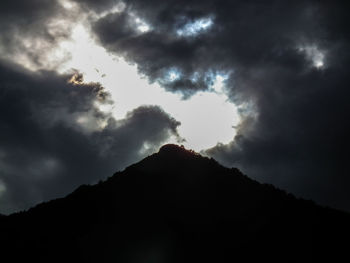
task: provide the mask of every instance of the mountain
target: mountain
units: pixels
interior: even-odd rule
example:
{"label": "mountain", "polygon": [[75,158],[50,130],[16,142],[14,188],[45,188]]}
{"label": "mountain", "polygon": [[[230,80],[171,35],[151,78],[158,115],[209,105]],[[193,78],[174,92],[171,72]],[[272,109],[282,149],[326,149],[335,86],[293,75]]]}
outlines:
{"label": "mountain", "polygon": [[348,261],[349,257],[350,217],[347,213],[319,206],[310,201],[301,200],[270,185],[262,184],[250,179],[235,168],[225,168],[216,161],[175,145],[165,145],[156,153],[131,166],[96,185],[83,185],[66,197],[37,205],[27,211],[0,217],[0,254],[2,259],[8,258],[9,262],[31,261],[36,262],[156,262],[255,262],[259,261],[276,262],[318,262],[327,260],[331,262]]}

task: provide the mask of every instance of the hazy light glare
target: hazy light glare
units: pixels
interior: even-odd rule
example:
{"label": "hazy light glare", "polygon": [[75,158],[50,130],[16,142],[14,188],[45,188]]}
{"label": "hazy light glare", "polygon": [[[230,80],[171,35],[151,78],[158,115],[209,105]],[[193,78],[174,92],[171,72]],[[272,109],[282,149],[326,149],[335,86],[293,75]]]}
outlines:
{"label": "hazy light glare", "polygon": [[[218,142],[227,143],[231,141],[236,133],[232,126],[238,125],[239,119],[235,105],[229,102],[227,97],[222,89],[223,83],[225,79],[225,75],[217,75],[215,82],[210,91],[202,91],[197,93],[187,100],[183,100],[180,94],[166,91],[157,84],[150,84],[146,78],[138,74],[136,65],[130,65],[123,59],[109,54],[106,50],[95,43],[82,25],[78,25],[73,31],[72,40],[61,42],[60,47],[62,53],[69,52],[71,55],[71,59],[60,67],[60,72],[66,72],[73,68],[78,70],[84,75],[84,82],[100,82],[111,94],[112,98],[115,102],[113,106],[109,105],[99,105],[100,109],[107,112],[111,109],[116,119],[120,120],[126,117],[128,112],[142,105],[157,105],[161,107],[168,113],[177,120],[181,122],[179,129],[180,136],[187,140],[182,144],[197,151],[215,146]],[[169,71],[168,76],[169,80],[173,81],[181,77],[179,72],[176,69]],[[91,130],[90,121],[86,116],[82,116],[76,120],[82,126],[88,125]],[[169,142],[175,142],[175,138],[171,138]]]}
{"label": "hazy light glare", "polygon": [[207,92],[197,92],[191,99],[182,102],[179,108],[173,108],[168,111],[173,110],[173,114],[182,124],[179,128],[179,132],[187,141],[185,145],[196,150],[206,149],[214,146],[218,143],[228,143],[234,139],[235,131],[232,125],[237,124],[238,120],[237,110],[235,106],[227,101],[226,95]]}

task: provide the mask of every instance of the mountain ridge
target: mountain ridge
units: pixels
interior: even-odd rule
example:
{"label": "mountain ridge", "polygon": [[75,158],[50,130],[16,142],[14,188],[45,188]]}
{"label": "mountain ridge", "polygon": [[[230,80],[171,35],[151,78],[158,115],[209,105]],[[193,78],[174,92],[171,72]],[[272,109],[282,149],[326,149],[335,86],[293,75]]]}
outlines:
{"label": "mountain ridge", "polygon": [[[82,185],[66,197],[40,204],[24,212],[16,213],[1,219],[0,228],[2,234],[0,245],[10,251],[21,249],[40,262],[59,261],[66,257],[72,257],[81,262],[110,262],[117,259],[121,262],[144,262],[145,258],[150,257],[156,262],[176,262],[241,260],[245,258],[249,261],[268,259],[273,262],[298,262],[311,262],[326,258],[334,260],[334,256],[345,255],[346,244],[340,241],[349,237],[349,214],[331,209],[321,207],[310,201],[297,199],[292,195],[271,185],[261,184],[242,174],[238,169],[222,167],[217,161],[176,145],[164,145],[159,151],[115,174],[106,180],[95,185]],[[62,255],[52,258],[58,251],[62,251]],[[138,259],[134,259],[135,254],[143,255]],[[48,251],[39,255],[34,251]],[[153,254],[158,250],[156,260]]]}
{"label": "mountain ridge", "polygon": [[283,194],[293,199],[308,203],[311,205],[316,205],[324,208],[333,210],[338,211],[341,213],[348,213],[344,211],[328,207],[317,204],[312,200],[308,200],[301,198],[296,198],[292,193],[288,193],[284,190],[277,188],[271,184],[261,183],[255,180],[250,178],[242,173],[238,168],[233,167],[229,168],[223,166],[218,162],[215,159],[203,156],[196,152],[192,150],[186,150],[183,146],[179,146],[174,144],[167,144],[160,147],[158,152],[146,157],[137,163],[132,164],[121,171],[117,172],[105,180],[103,182],[102,180],[97,184],[83,184],[76,188],[73,192],[69,194],[64,197],[58,198],[44,202],[38,204],[32,207],[27,210],[16,212],[12,214],[8,215],[4,215],[0,214],[0,216],[6,217],[9,216],[16,216],[31,211],[37,207],[40,207],[48,204],[52,202],[59,201],[63,199],[84,191],[90,189],[96,185],[104,184],[111,181],[115,181],[117,177],[124,172],[128,171],[134,167],[139,165],[148,160],[155,157],[159,157],[159,155],[166,155],[171,158],[176,157],[181,157],[182,160],[184,157],[197,159],[201,159],[209,161],[218,167],[223,168],[232,172],[236,175],[252,183],[270,188]]}

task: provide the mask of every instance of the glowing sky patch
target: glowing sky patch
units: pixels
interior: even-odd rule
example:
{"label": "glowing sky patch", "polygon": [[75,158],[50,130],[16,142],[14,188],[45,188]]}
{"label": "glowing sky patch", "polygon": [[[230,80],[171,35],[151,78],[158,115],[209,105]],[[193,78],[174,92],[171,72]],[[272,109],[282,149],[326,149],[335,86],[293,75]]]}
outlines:
{"label": "glowing sky patch", "polygon": [[[222,90],[224,76],[218,75],[214,84],[210,90],[198,92],[187,100],[183,100],[180,94],[165,91],[159,84],[149,84],[147,78],[138,74],[136,66],[128,64],[123,58],[111,55],[102,47],[97,45],[82,24],[74,28],[71,40],[61,42],[57,50],[55,50],[56,54],[64,54],[69,53],[71,57],[70,60],[60,66],[58,70],[62,73],[75,69],[82,73],[84,77],[84,82],[99,82],[110,92],[114,103],[113,105],[98,105],[102,111],[108,112],[112,111],[115,118],[120,120],[126,117],[127,113],[142,105],[158,105],[174,118],[182,123],[178,129],[180,136],[185,139],[184,145],[197,151],[215,146],[218,143],[227,143],[231,141],[235,134],[235,130],[231,127],[238,124],[239,120],[237,109],[233,104],[228,101],[228,97]],[[84,126],[89,126],[89,130],[94,130],[90,127],[93,122],[88,119],[87,115],[77,117],[77,124]],[[180,78],[181,74],[175,69],[171,69],[167,74],[168,81],[174,81]],[[169,142],[175,142],[175,138],[171,138]]]}
{"label": "glowing sky patch", "polygon": [[185,37],[198,35],[200,33],[208,29],[213,25],[213,21],[212,18],[201,18],[203,19],[194,20],[196,21],[186,24],[184,27],[177,30],[177,34],[180,36],[185,36]]}

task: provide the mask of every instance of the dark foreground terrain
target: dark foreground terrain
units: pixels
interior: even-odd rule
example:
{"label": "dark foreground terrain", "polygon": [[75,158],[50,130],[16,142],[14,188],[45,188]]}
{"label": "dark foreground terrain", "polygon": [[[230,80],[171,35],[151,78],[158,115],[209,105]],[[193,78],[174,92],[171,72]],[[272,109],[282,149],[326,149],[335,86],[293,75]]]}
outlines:
{"label": "dark foreground terrain", "polygon": [[221,166],[215,160],[203,157],[195,153],[174,145],[166,145],[161,148],[159,152],[146,158],[111,177],[106,181],[93,186],[83,185],[67,197],[41,204],[27,211],[0,218],[0,262],[128,262],[132,263],[191,262],[350,262],[350,218],[349,214],[315,205],[312,201],[299,200],[288,194],[269,185],[263,185],[248,178],[235,168],[229,169]]}

